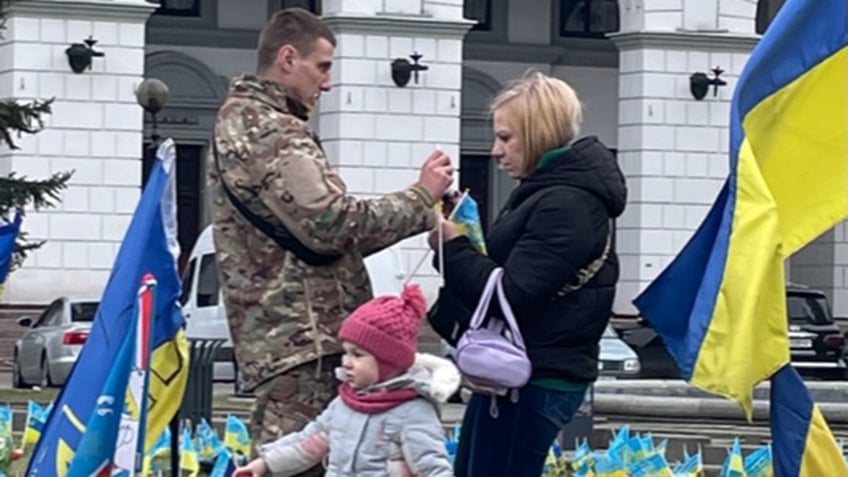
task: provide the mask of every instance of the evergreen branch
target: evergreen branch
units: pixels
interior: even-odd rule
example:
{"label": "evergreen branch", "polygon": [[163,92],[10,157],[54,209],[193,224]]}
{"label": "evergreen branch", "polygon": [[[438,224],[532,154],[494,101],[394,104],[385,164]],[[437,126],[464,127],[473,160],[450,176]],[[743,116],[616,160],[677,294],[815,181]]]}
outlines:
{"label": "evergreen branch", "polygon": [[7,217],[10,211],[30,205],[36,210],[52,207],[61,199],[60,192],[67,188],[68,182],[75,171],[57,173],[46,179],[40,180],[29,180],[23,176],[17,177],[13,171],[8,177],[0,177],[0,216]]}
{"label": "evergreen branch", "polygon": [[16,132],[19,139],[23,133],[34,134],[40,131],[44,126],[41,114],[51,114],[51,105],[54,99],[50,99],[45,101],[35,100],[29,103],[20,103],[13,99],[5,99],[0,102],[0,143],[5,143],[9,148],[14,150],[19,149],[13,140],[12,133]]}

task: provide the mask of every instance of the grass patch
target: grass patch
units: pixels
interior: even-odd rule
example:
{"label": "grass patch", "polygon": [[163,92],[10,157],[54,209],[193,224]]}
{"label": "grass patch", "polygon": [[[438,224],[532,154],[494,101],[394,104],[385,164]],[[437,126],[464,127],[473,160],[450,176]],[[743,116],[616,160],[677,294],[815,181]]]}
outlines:
{"label": "grass patch", "polygon": [[53,401],[59,393],[59,389],[0,389],[0,403],[13,404],[26,404],[29,400],[33,400],[37,402],[44,403]]}

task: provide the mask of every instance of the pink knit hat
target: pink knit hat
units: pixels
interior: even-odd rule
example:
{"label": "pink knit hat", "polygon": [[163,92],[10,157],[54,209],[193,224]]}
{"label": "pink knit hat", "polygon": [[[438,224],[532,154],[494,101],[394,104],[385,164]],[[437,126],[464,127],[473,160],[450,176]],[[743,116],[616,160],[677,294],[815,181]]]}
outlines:
{"label": "pink knit hat", "polygon": [[380,379],[383,380],[401,373],[411,367],[415,358],[418,333],[421,321],[426,311],[426,302],[417,284],[404,287],[400,297],[389,295],[376,297],[357,308],[341,325],[338,339],[354,344],[373,355],[378,362]]}

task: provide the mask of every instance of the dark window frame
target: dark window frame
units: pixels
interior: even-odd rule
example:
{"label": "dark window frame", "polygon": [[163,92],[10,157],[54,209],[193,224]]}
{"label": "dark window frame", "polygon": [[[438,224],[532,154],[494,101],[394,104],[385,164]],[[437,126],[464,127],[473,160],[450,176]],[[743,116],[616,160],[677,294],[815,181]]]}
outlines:
{"label": "dark window frame", "polygon": [[[564,38],[580,38],[601,39],[605,38],[607,34],[620,31],[620,14],[618,2],[614,1],[610,2],[616,5],[615,28],[609,31],[596,32],[591,30],[592,27],[591,16],[593,9],[601,6],[611,0],[560,0],[553,3],[555,11],[551,18],[557,18],[557,36]],[[586,5],[583,21],[583,30],[579,31],[566,29],[567,24],[573,10],[579,7],[581,3]],[[565,7],[567,3],[574,6],[567,12]]]}
{"label": "dark window frame", "polygon": [[[287,8],[298,7],[304,8],[309,11],[318,16],[322,16],[322,2],[319,0],[273,0],[268,3],[269,9],[268,16],[269,18],[276,12]],[[309,7],[304,7],[301,3],[308,3]]]}
{"label": "dark window frame", "polygon": [[192,0],[193,3],[191,7],[186,9],[180,8],[173,8],[166,6],[169,0],[160,0],[160,7],[154,11],[153,15],[159,15],[173,17],[194,18],[198,18],[202,16],[202,4],[201,0]]}

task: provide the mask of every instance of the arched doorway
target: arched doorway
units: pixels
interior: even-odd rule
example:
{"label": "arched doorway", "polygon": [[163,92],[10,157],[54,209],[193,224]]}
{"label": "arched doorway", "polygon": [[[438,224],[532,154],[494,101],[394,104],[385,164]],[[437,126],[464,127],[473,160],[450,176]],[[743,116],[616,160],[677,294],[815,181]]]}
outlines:
{"label": "arched doorway", "polygon": [[[184,267],[191,249],[204,226],[208,223],[204,190],[205,160],[207,147],[217,110],[226,93],[226,79],[215,74],[207,65],[184,53],[172,51],[160,51],[147,54],[145,77],[161,79],[169,86],[170,98],[164,110],[157,115],[159,133],[162,138],[173,138],[177,144],[177,159],[176,164],[178,239],[181,247],[180,270]],[[146,143],[142,168],[142,181],[146,183],[153,157]],[[151,137],[150,117],[146,115],[144,141]]]}
{"label": "arched doorway", "polygon": [[491,147],[492,133],[488,109],[490,101],[502,86],[497,80],[482,71],[469,67],[463,67],[461,121],[460,188],[469,189],[471,195],[478,203],[480,209],[482,225],[486,228],[512,187],[508,179],[497,173],[490,158],[489,151]]}

